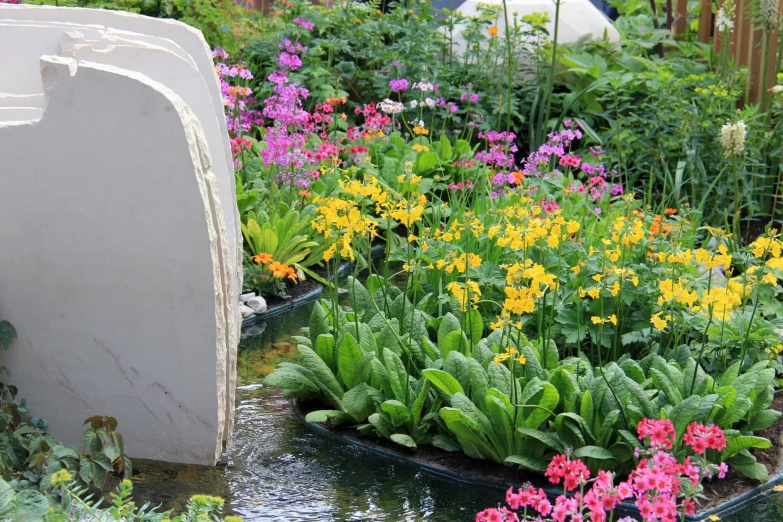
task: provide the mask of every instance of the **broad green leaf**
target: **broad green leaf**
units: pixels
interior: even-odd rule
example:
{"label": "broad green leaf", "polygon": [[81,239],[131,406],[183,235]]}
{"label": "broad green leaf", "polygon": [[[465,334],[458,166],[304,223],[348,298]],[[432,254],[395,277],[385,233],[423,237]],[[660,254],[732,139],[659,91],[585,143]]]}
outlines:
{"label": "broad green leaf", "polygon": [[443,350],[446,338],[449,334],[455,331],[461,330],[459,321],[453,314],[449,312],[442,319],[438,328],[437,338],[438,340],[438,347],[441,352],[441,356],[445,357]]}
{"label": "broad green leaf", "polygon": [[43,519],[47,514],[49,510],[49,503],[45,496],[36,490],[29,489],[18,492],[14,500],[14,513],[13,520],[28,522],[35,522]]}
{"label": "broad green leaf", "polygon": [[405,405],[408,401],[408,374],[400,358],[390,350],[384,347],[383,354],[383,362],[387,372],[390,386],[393,392],[394,397],[399,401]]}
{"label": "broad green leaf", "polygon": [[470,373],[468,359],[461,353],[457,351],[450,351],[444,359],[443,370],[445,371],[457,379],[463,389],[467,390],[470,385]]}
{"label": "broad green leaf", "polygon": [[328,314],[320,302],[316,302],[311,313],[309,324],[309,335],[313,346],[317,345],[317,340],[320,335],[325,334],[329,334],[329,330],[331,323],[329,319]]}
{"label": "broad green leaf", "polygon": [[762,430],[774,425],[783,414],[777,410],[768,409],[759,412],[752,416],[747,428],[748,431],[753,432]]}
{"label": "broad green leaf", "polygon": [[528,382],[518,400],[521,407],[519,418],[517,426],[522,426],[536,429],[547,419],[552,416],[559,402],[559,395],[556,388],[548,382],[542,382],[538,378],[534,378]]}
{"label": "broad green leaf", "polygon": [[462,330],[458,330],[452,332],[447,335],[443,344],[439,346],[441,354],[441,357],[446,358],[450,352],[455,351],[460,353],[469,355],[469,341]]}
{"label": "broad green leaf", "polygon": [[376,409],[375,403],[380,401],[381,395],[377,390],[364,383],[361,383],[356,386],[345,393],[343,397],[342,402],[348,414],[358,422],[364,422]]}
{"label": "broad green leaf", "polygon": [[682,437],[686,430],[687,425],[692,421],[698,410],[700,401],[700,397],[696,396],[690,396],[672,409],[668,416],[674,427],[678,442]]}
{"label": "broad green leaf", "polygon": [[342,338],[338,350],[337,367],[338,365],[338,376],[348,390],[357,385],[358,377],[356,370],[364,355],[355,339],[349,334],[345,334]]}
{"label": "broad green leaf", "polygon": [[543,459],[530,456],[512,455],[505,458],[505,463],[518,465],[523,468],[542,473],[546,471],[549,463],[549,461]]}
{"label": "broad green leaf", "polygon": [[574,456],[578,458],[592,458],[601,460],[605,460],[614,459],[614,455],[608,450],[604,448],[596,446],[582,446],[584,447],[577,448],[574,452]]}
{"label": "broad green leaf", "polygon": [[398,444],[402,445],[411,449],[416,449],[417,447],[415,442],[410,436],[406,434],[394,433],[389,438],[394,442]]}
{"label": "broad green leaf", "polygon": [[558,453],[562,453],[565,449],[563,444],[559,439],[555,433],[548,431],[543,431],[535,429],[521,427],[516,429],[517,431],[529,438],[535,439],[544,444],[544,445]]}
{"label": "broad green leaf", "polygon": [[379,413],[374,413],[368,417],[368,422],[380,432],[384,437],[389,438],[392,436],[393,428],[387,417]]}
{"label": "broad green leaf", "polygon": [[439,434],[434,436],[432,440],[433,446],[437,447],[445,451],[450,452],[456,452],[461,450],[460,445],[454,441],[450,436],[444,435]]}
{"label": "broad green leaf", "polygon": [[0,479],[0,519],[4,520],[11,517],[10,516],[13,511],[13,502],[16,495],[14,491],[8,483],[2,479]]}
{"label": "broad green leaf", "polygon": [[[302,357],[304,365],[311,370],[320,383],[339,399],[343,396],[344,390],[330,369],[321,357],[313,350],[303,345],[299,345],[298,350]],[[326,343],[333,342],[330,336],[319,336],[317,343],[323,341]]]}
{"label": "broad green leaf", "polygon": [[651,375],[656,388],[664,392],[668,403],[675,406],[681,403],[682,397],[679,391],[664,373],[655,368],[651,368]]}
{"label": "broad green leaf", "polygon": [[288,367],[278,367],[269,375],[264,380],[264,384],[292,390],[305,390],[311,392],[319,392],[318,386],[313,382],[300,373]]}
{"label": "broad green leaf", "polygon": [[348,276],[346,281],[348,288],[348,297],[355,312],[360,314],[375,310],[370,292],[357,280],[351,276]]}
{"label": "broad green leaf", "polygon": [[513,445],[514,441],[513,426],[513,407],[507,397],[495,389],[491,389],[487,394],[485,401],[485,410],[491,424],[492,430],[490,437],[494,442],[497,449],[503,451],[506,455],[511,454],[514,450]]}
{"label": "broad green leaf", "polygon": [[483,320],[480,312],[476,309],[470,308],[463,319],[462,329],[466,334],[466,336],[473,346],[479,342],[482,338],[483,330]]}
{"label": "broad green leaf", "polygon": [[512,376],[510,371],[505,364],[495,364],[494,362],[490,362],[487,368],[489,387],[497,389],[506,395],[511,397],[512,383]]}
{"label": "broad green leaf", "polygon": [[730,435],[726,437],[726,447],[721,453],[721,458],[725,460],[735,455],[743,450],[752,448],[765,449],[771,447],[771,444],[769,440],[761,437],[742,435]]}
{"label": "broad green leaf", "polygon": [[346,422],[349,422],[353,419],[347,413],[339,410],[319,410],[308,413],[305,417],[305,421],[312,423],[325,423],[329,421],[336,425]]}
{"label": "broad green leaf", "polygon": [[440,390],[450,397],[457,393],[465,393],[458,381],[451,375],[441,370],[433,369],[426,369],[422,371],[422,375]]}
{"label": "broad green leaf", "polygon": [[449,431],[456,436],[466,455],[473,458],[489,458],[498,462],[500,458],[496,451],[488,444],[486,439],[482,434],[480,428],[460,410],[455,408],[445,407],[439,411],[440,416],[446,424]]}
{"label": "broad green leaf", "polygon": [[396,400],[387,400],[381,404],[381,410],[389,415],[393,426],[397,427],[408,421],[410,417],[409,409],[403,404]]}
{"label": "broad green leaf", "polygon": [[315,342],[315,352],[333,373],[336,369],[336,362],[334,356],[334,337],[330,334],[319,334]]}

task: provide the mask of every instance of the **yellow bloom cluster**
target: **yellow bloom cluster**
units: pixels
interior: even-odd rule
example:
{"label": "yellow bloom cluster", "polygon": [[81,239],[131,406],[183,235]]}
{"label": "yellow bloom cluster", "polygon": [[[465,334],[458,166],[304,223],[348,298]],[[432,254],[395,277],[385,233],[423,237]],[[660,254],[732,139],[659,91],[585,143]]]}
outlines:
{"label": "yellow bloom cluster", "polygon": [[339,256],[344,259],[354,260],[355,257],[352,246],[353,239],[357,237],[373,239],[376,235],[376,223],[368,216],[362,213],[355,202],[334,198],[324,198],[317,196],[314,200],[316,207],[316,214],[312,221],[311,226],[322,235],[331,244],[323,254],[323,260],[330,261],[339,252]]}
{"label": "yellow bloom cluster", "polygon": [[499,353],[495,356],[493,360],[494,364],[499,364],[504,361],[511,359],[516,361],[521,364],[526,364],[526,358],[524,354],[520,354],[516,348],[510,347],[503,352]]}
{"label": "yellow bloom cluster", "polygon": [[474,309],[481,296],[481,290],[479,284],[474,281],[468,280],[464,283],[456,282],[449,283],[446,288],[451,295],[455,298],[462,312],[466,312],[467,310],[468,303],[472,302]]}

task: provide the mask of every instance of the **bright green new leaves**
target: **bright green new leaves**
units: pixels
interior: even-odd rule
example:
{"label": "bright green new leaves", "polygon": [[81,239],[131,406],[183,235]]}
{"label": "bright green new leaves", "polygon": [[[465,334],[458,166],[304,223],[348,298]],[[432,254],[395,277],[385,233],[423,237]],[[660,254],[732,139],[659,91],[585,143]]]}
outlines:
{"label": "bright green new leaves", "polygon": [[345,334],[342,339],[339,346],[337,361],[338,376],[346,388],[351,388],[356,385],[359,377],[357,369],[363,357],[363,354],[358,344],[351,334]]}

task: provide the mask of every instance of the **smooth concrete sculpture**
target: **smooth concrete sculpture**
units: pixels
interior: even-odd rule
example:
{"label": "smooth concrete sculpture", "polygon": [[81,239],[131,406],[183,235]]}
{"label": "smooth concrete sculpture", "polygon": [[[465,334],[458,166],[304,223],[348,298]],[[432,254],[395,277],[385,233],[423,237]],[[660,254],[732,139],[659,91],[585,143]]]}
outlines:
{"label": "smooth concrete sculpture", "polygon": [[[55,435],[78,447],[84,418],[97,414],[116,415],[130,456],[187,463],[214,464],[225,441],[227,336],[215,219],[216,181],[209,170],[210,157],[198,120],[179,96],[166,87],[138,73],[109,66],[46,55],[40,62],[46,105],[42,119],[19,123],[0,123],[0,151],[3,188],[0,194],[0,316],[14,323],[20,336],[3,359],[35,413],[48,419]],[[46,316],[33,313],[41,307],[45,300]]]}
{"label": "smooth concrete sculpture", "polygon": [[[44,23],[70,25],[72,30],[79,24],[88,28],[103,27],[106,35],[111,35],[128,40],[143,41],[166,48],[195,65],[203,77],[210,95],[214,112],[218,117],[218,124],[221,136],[220,143],[216,142],[211,132],[208,138],[218,182],[219,198],[223,205],[229,245],[229,256],[233,256],[234,284],[236,289],[231,295],[238,294],[242,287],[242,237],[234,187],[233,164],[225,119],[221,116],[224,110],[220,85],[214,69],[210,50],[200,31],[176,21],[151,18],[118,11],[42,6],[0,4],[0,20],[11,20],[23,24],[39,24]],[[236,381],[236,349],[229,349],[227,355],[228,378],[226,393],[229,398],[226,414],[226,444],[233,429],[233,412]],[[236,347],[241,326],[235,300],[228,304],[233,307],[228,319],[236,318],[235,322],[230,320],[229,330],[233,340],[229,346]]]}

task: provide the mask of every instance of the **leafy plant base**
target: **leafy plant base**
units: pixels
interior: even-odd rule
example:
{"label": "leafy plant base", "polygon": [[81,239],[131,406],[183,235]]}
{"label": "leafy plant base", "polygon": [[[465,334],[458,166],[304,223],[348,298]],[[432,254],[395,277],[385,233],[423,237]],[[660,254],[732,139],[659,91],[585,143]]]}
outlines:
{"label": "leafy plant base", "polygon": [[[292,411],[299,421],[314,432],[334,439],[344,444],[358,446],[380,457],[410,466],[414,466],[429,474],[479,487],[505,490],[511,486],[517,487],[526,482],[544,489],[552,499],[562,494],[562,489],[556,489],[540,475],[526,471],[503,466],[490,461],[472,459],[459,452],[451,453],[429,445],[422,445],[415,452],[409,451],[384,439],[366,437],[354,429],[311,423],[305,420],[305,414],[324,407],[317,402],[291,400]],[[783,423],[779,423],[756,435],[769,438],[772,444],[763,457],[756,452],[760,462],[767,467],[771,478],[769,482],[760,485],[732,471],[726,479],[707,484],[705,488],[705,496],[696,515],[685,517],[690,521],[702,521],[713,515],[723,517],[740,510],[772,493],[774,487],[783,483],[781,464],[783,460]],[[639,512],[634,505],[624,504],[616,511],[616,516],[638,516]],[[783,409],[783,396],[778,396],[770,407],[779,410]]]}

